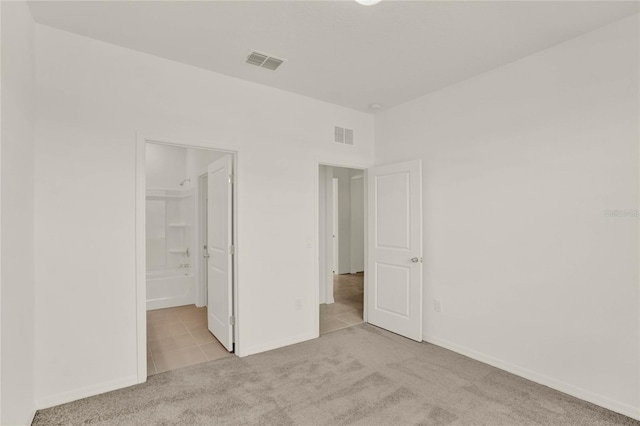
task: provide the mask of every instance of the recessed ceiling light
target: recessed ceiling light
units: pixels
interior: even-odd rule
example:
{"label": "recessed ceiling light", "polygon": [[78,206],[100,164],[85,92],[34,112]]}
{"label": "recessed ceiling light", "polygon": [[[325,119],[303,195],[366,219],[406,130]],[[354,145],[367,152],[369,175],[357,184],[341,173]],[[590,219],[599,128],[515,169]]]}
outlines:
{"label": "recessed ceiling light", "polygon": [[369,6],[378,4],[382,0],[354,0],[358,3],[365,6]]}

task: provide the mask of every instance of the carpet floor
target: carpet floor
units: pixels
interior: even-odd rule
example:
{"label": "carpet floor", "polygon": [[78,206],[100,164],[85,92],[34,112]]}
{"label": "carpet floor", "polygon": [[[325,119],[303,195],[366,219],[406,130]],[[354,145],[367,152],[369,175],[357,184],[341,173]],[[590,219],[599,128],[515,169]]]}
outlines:
{"label": "carpet floor", "polygon": [[231,357],[151,376],[146,383],[39,411],[34,420],[33,425],[73,424],[120,425],[227,425],[234,424],[291,425],[410,425],[640,425],[639,422],[431,344],[413,342],[365,323],[324,335],[318,339],[243,358]]}

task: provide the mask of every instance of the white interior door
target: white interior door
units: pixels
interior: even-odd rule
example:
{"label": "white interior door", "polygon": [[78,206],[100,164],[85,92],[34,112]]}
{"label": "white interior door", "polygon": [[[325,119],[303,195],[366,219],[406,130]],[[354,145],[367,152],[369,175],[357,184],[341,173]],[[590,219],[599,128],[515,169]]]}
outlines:
{"label": "white interior door", "polygon": [[227,350],[233,351],[233,328],[232,255],[233,251],[232,228],[232,157],[228,155],[208,165],[208,191],[207,244],[208,261],[207,270],[207,292],[208,328]]}
{"label": "white interior door", "polygon": [[422,235],[421,164],[420,160],[375,167],[368,170],[369,231],[367,311],[369,323],[418,341],[422,341]]}
{"label": "white interior door", "polygon": [[337,178],[332,178],[332,192],[333,202],[332,206],[333,208],[332,215],[333,251],[333,274],[339,274],[339,205],[339,182]]}

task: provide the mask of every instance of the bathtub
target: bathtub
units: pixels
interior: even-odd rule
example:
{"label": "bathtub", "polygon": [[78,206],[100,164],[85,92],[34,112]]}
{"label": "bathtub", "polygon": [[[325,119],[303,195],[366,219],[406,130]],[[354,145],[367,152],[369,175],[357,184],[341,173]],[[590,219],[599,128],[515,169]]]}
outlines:
{"label": "bathtub", "polygon": [[191,268],[175,268],[171,269],[159,269],[147,270],[146,279],[146,292],[147,310],[151,310],[191,304],[195,304],[196,277],[193,274]]}

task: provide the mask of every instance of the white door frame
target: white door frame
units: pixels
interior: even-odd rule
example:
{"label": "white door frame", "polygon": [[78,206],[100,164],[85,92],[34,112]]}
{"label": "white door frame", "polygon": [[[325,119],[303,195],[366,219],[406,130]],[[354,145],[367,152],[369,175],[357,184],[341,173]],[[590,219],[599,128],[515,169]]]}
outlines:
{"label": "white door frame", "polygon": [[207,269],[206,262],[203,261],[204,257],[204,251],[203,244],[206,238],[207,219],[203,213],[207,211],[207,196],[205,192],[205,187],[202,181],[207,182],[207,171],[200,171],[197,175],[197,179],[195,187],[197,192],[197,202],[195,210],[195,221],[198,227],[195,240],[195,246],[193,251],[194,255],[194,266],[199,272],[196,291],[196,306],[202,307],[207,305]]}
{"label": "white door frame", "polygon": [[[240,158],[240,150],[235,147],[213,144],[203,141],[185,141],[162,137],[154,137],[137,133],[136,138],[136,164],[135,219],[136,310],[137,383],[144,383],[147,379],[147,343],[146,302],[146,245],[145,234],[146,220],[145,211],[146,189],[146,154],[145,149],[146,143],[150,143],[196,149],[211,150],[226,152],[232,155],[234,171],[237,171]],[[239,275],[238,261],[240,250],[237,243],[239,239],[238,214],[238,173],[233,172],[233,232],[236,249],[233,261],[233,286],[234,314],[238,325],[240,315],[238,299]],[[235,353],[241,356],[239,334],[239,326],[234,326],[234,335]]]}
{"label": "white door frame", "polygon": [[[337,162],[320,158],[316,158],[314,162],[314,167],[313,171],[314,179],[314,247],[314,273],[313,310],[316,338],[320,336],[319,312],[320,272],[320,264],[319,259],[320,249],[320,245],[319,241],[320,237],[319,214],[320,204],[319,200],[320,194],[320,166],[326,166],[346,168],[360,170],[363,172],[363,176],[365,188],[367,184],[367,169],[374,166],[372,164],[357,162]],[[365,253],[364,294],[363,296],[365,301],[367,300],[368,282],[368,231],[368,204],[367,191],[364,191],[364,199]],[[365,302],[363,305],[363,320],[367,323],[367,307]]]}
{"label": "white door frame", "polygon": [[[332,209],[331,213],[332,217],[332,230],[327,229],[327,234],[332,233],[333,238],[331,242],[332,248],[332,264],[333,274],[330,279],[333,279],[333,275],[339,275],[340,264],[339,260],[340,258],[340,230],[339,221],[340,217],[339,213],[340,209],[339,196],[340,196],[339,185],[339,179],[335,177],[331,177],[332,199]],[[333,289],[333,285],[330,285],[331,289]],[[329,300],[333,300],[332,296]],[[325,256],[325,260],[328,261],[328,260]],[[326,281],[329,281],[328,276]]]}

